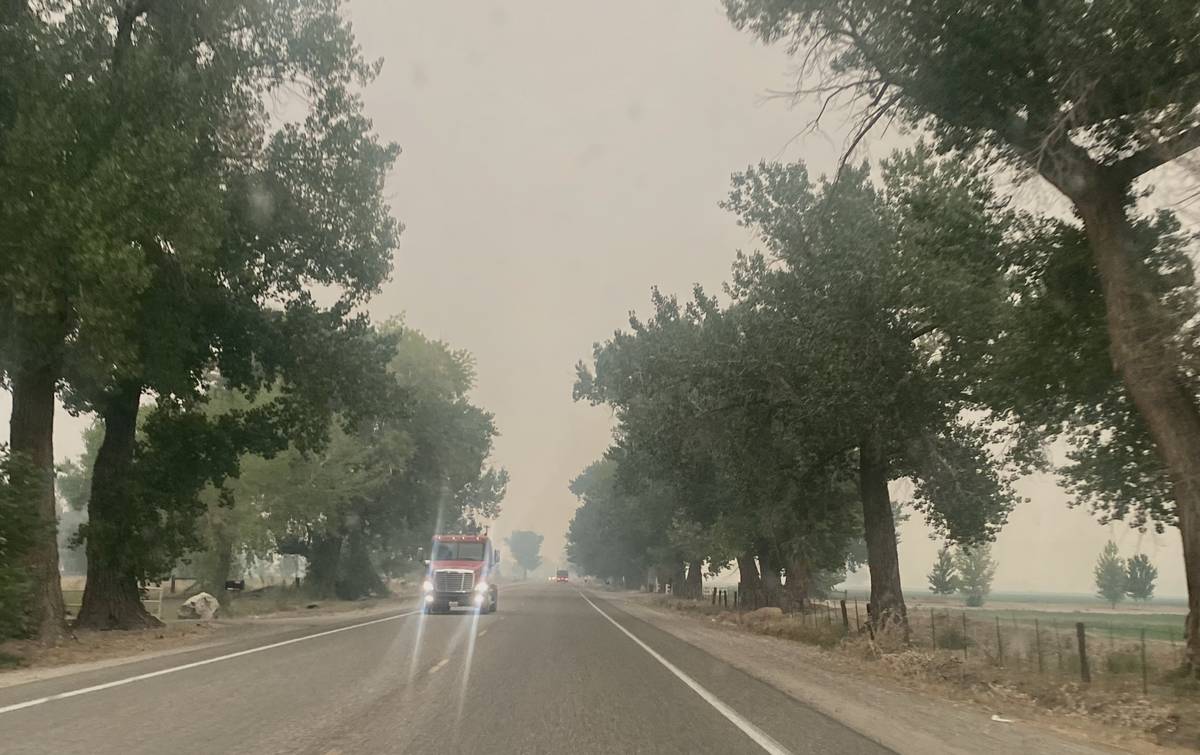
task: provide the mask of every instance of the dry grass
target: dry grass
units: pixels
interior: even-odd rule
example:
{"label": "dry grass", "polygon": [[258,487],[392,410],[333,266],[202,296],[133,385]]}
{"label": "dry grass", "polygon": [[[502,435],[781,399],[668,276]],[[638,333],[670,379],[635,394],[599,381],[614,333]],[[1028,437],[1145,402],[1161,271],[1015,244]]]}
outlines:
{"label": "dry grass", "polygon": [[970,699],[997,709],[1028,706],[1039,711],[1100,721],[1148,733],[1161,744],[1200,748],[1200,686],[1178,674],[1181,643],[1160,639],[1145,639],[1145,692],[1143,688],[1143,641],[1109,631],[1106,626],[1085,627],[1091,683],[1082,683],[1074,625],[1011,622],[959,612],[934,612],[910,613],[907,633],[898,627],[872,634],[850,614],[848,633],[842,624],[840,611],[822,605],[802,614],[784,615],[776,609],[734,613],[709,603],[655,595],[652,604],[682,612],[707,616],[712,621],[755,633],[779,637],[825,648],[874,672],[913,683],[954,699]]}

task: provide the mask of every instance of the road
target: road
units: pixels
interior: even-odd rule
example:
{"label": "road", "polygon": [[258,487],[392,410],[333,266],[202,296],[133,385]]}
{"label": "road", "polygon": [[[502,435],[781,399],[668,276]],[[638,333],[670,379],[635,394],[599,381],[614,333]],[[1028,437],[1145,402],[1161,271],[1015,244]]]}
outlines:
{"label": "road", "polygon": [[113,753],[309,753],[316,755],[363,753],[885,753],[887,749],[767,685],[621,611],[600,594],[585,593],[571,585],[516,585],[501,592],[500,612],[485,617],[466,614],[423,616],[410,611],[305,630],[0,689],[0,753],[106,754]]}

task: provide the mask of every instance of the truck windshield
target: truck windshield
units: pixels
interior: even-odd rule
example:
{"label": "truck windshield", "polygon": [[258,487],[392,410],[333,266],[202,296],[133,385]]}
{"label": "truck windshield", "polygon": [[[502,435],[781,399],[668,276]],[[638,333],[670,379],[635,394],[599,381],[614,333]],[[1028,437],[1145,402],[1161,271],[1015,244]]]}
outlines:
{"label": "truck windshield", "polygon": [[434,542],[432,560],[439,561],[459,560],[468,561],[483,561],[485,544],[481,542]]}

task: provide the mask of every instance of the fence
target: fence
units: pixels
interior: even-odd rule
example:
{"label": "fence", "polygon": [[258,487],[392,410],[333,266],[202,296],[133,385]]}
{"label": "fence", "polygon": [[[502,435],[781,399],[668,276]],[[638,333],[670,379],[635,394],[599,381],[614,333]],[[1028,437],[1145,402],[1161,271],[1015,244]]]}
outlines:
{"label": "fence", "polygon": [[[1000,673],[1038,674],[1052,680],[1139,687],[1144,692],[1185,661],[1184,614],[1158,614],[1149,616],[1121,613],[1106,614],[1077,612],[1068,619],[1054,612],[1008,611],[1001,609],[956,609],[942,607],[909,609],[907,647],[929,652],[953,661],[962,669],[986,667]],[[874,637],[867,603],[854,599],[810,601],[805,610],[788,613],[789,620],[801,626],[838,628],[843,636],[860,635]],[[734,588],[711,587],[705,599],[713,611],[749,612],[757,609],[754,592],[742,595]]]}
{"label": "fence", "polygon": [[[164,597],[170,588],[169,583],[154,583],[140,586],[140,590],[143,604],[149,612],[157,618],[162,619]],[[77,616],[82,605],[83,589],[73,589],[63,588],[64,606],[69,616]]]}

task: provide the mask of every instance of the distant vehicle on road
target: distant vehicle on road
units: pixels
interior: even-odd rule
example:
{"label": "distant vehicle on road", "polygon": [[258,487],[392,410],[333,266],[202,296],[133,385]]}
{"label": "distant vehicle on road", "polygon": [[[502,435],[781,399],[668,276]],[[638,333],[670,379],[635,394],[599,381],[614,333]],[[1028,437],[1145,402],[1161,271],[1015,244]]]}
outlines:
{"label": "distant vehicle on road", "polygon": [[555,581],[557,582],[564,583],[568,581],[568,570],[558,570],[556,574]]}
{"label": "distant vehicle on road", "polygon": [[482,613],[492,613],[498,609],[498,586],[494,583],[499,557],[487,535],[447,535],[434,535],[428,567],[427,577],[422,586],[423,597],[422,608],[425,613],[448,613],[455,606],[475,609]]}

